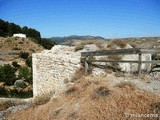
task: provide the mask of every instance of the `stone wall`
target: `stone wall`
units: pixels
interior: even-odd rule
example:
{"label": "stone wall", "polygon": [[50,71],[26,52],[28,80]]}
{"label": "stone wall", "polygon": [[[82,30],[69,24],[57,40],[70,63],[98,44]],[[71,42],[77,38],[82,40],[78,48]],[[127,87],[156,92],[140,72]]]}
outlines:
{"label": "stone wall", "polygon": [[70,47],[66,46],[56,45],[51,50],[47,50],[43,51],[40,53],[35,53],[31,56],[33,56],[33,91],[34,97],[52,92],[54,92],[58,94],[61,91],[65,88],[66,84],[64,81],[65,80],[71,80],[71,79],[76,71],[77,70],[80,68],[80,52],[74,52],[74,47]]}

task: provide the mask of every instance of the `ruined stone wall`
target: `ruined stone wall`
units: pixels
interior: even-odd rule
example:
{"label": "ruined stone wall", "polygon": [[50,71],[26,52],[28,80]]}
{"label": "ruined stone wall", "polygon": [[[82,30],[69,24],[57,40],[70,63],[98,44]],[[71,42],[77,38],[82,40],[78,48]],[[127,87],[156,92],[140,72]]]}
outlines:
{"label": "ruined stone wall", "polygon": [[40,53],[35,53],[31,56],[33,56],[33,91],[34,97],[45,94],[55,91],[57,93],[58,93],[65,88],[66,84],[64,81],[65,80],[71,80],[71,79],[78,68],[80,68],[80,52],[74,52],[74,47],[72,47],[57,45],[58,46],[54,46],[51,50],[46,50]]}

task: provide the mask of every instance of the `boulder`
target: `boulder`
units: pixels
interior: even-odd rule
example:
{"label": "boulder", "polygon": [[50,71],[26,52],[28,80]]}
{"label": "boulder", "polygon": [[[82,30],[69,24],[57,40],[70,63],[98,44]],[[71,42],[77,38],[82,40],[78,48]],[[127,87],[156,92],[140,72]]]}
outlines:
{"label": "boulder", "polygon": [[23,88],[27,87],[26,82],[25,84],[24,80],[19,79],[21,80],[16,80],[14,84],[15,87],[18,88]]}

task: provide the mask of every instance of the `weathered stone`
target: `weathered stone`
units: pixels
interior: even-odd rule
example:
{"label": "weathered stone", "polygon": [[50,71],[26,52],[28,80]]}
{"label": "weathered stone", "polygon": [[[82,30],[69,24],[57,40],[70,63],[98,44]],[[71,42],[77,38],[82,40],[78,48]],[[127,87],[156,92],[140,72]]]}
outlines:
{"label": "weathered stone", "polygon": [[100,76],[98,75],[102,76],[106,76],[106,72],[102,69],[98,68],[93,68],[92,73],[93,76]]}
{"label": "weathered stone", "polygon": [[25,82],[23,81],[25,80],[16,80],[14,84],[15,87],[18,88],[25,88],[27,86]]}
{"label": "weathered stone", "polygon": [[33,56],[33,89],[34,97],[38,96],[39,95],[45,94],[48,92],[50,92],[55,91],[56,93],[61,92],[66,85],[64,82],[64,79],[66,79],[70,80],[76,71],[76,70],[80,68],[80,52],[74,52],[74,47],[64,46],[60,45],[56,45],[50,50],[44,51],[40,53],[34,53]]}

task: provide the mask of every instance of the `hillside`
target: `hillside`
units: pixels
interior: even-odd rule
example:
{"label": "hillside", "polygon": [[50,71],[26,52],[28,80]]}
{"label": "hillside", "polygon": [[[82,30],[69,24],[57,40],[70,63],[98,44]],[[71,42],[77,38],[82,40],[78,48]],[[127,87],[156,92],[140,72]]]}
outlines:
{"label": "hillside", "polygon": [[[159,104],[160,96],[143,90],[138,88],[136,85],[129,82],[125,82],[114,84],[110,84],[114,81],[119,80],[119,78],[103,77],[92,77],[80,75],[76,81],[68,86],[61,95],[57,97],[53,97],[50,101],[45,104],[32,106],[26,109],[15,112],[8,115],[7,119],[10,120],[47,120],[45,119],[52,120],[107,120],[111,119],[118,120],[122,120],[126,119],[125,114],[152,114],[160,114],[159,108],[160,102]],[[39,98],[39,103],[45,100],[46,96],[43,96],[43,98]],[[148,120],[149,118],[142,117],[141,120]]]}
{"label": "hillside", "polygon": [[54,40],[56,42],[61,44],[65,44],[69,43],[73,41],[82,40],[80,41],[91,40],[105,40],[105,38],[98,36],[83,36],[71,35],[73,36],[59,37],[51,37],[50,39]]}
{"label": "hillside", "polygon": [[[125,41],[125,42],[130,44],[133,45],[134,45],[138,48],[160,48],[160,37],[140,37],[136,38],[122,38],[118,40],[122,40]],[[117,40],[116,38],[115,40]]]}
{"label": "hillside", "polygon": [[[0,37],[0,50],[1,52],[0,57],[0,61],[3,62],[12,61],[18,59],[19,59],[18,53],[22,52],[26,52],[30,53],[30,54],[35,52],[39,52],[45,49],[40,45],[32,41],[31,39],[27,38],[28,39],[13,37],[7,37],[9,38]],[[17,55],[15,54],[14,56],[14,53],[17,53]]]}
{"label": "hillside", "polygon": [[52,37],[51,39],[55,41],[60,44],[67,45],[77,45],[77,43],[79,43],[87,41],[93,42],[96,41],[102,41],[106,43],[109,41],[115,40],[119,40],[124,41],[129,44],[130,44],[135,47],[138,48],[160,48],[160,37],[140,37],[124,38],[120,38],[106,39],[102,37],[96,36],[98,37],[90,36],[78,36],[74,35],[76,36],[59,37]]}

